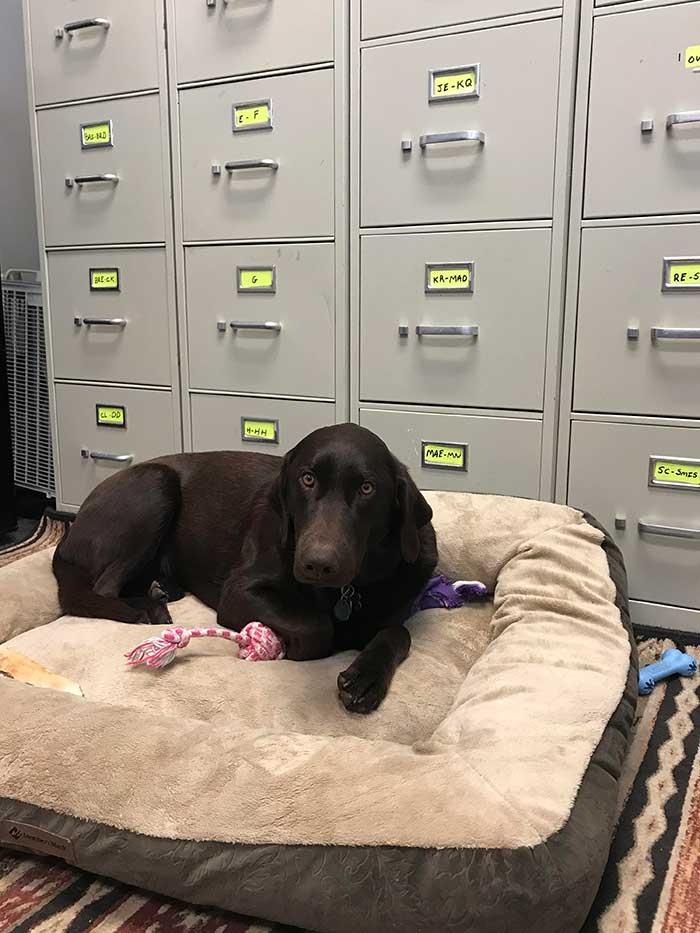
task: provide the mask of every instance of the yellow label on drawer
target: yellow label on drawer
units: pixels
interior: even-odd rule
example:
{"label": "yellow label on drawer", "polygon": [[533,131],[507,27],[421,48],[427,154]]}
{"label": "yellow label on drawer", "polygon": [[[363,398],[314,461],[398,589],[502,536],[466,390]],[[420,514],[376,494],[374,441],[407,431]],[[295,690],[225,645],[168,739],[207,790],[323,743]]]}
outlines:
{"label": "yellow label on drawer", "polygon": [[270,291],[274,285],[274,276],[272,268],[262,268],[260,269],[239,269],[239,282],[238,286],[240,291],[262,289]]}
{"label": "yellow label on drawer", "polygon": [[105,269],[90,269],[90,290],[120,290],[119,272],[119,268]]}
{"label": "yellow label on drawer", "polygon": [[468,445],[462,444],[445,444],[422,441],[422,466],[428,468],[449,469],[467,472],[467,453]]}
{"label": "yellow label on drawer", "polygon": [[700,462],[694,463],[692,461],[652,459],[651,485],[668,484],[700,489]]}
{"label": "yellow label on drawer", "polygon": [[81,138],[83,148],[107,146],[112,145],[112,131],[111,122],[107,121],[102,123],[90,124],[85,124],[81,126]]}
{"label": "yellow label on drawer", "polygon": [[99,426],[126,428],[126,410],[125,406],[115,406],[96,404],[96,419]]}
{"label": "yellow label on drawer", "polygon": [[271,126],[270,111],[271,110],[269,101],[263,101],[253,104],[234,105],[234,129],[244,129],[265,128]]}
{"label": "yellow label on drawer", "polygon": [[700,69],[700,45],[695,45],[687,48],[685,52],[685,67],[688,69]]}
{"label": "yellow label on drawer", "polygon": [[476,66],[470,66],[461,70],[431,72],[430,99],[441,99],[453,97],[468,97],[478,95],[478,70]]}
{"label": "yellow label on drawer", "polygon": [[430,267],[428,271],[428,280],[427,285],[430,290],[453,290],[472,291],[472,269],[469,267],[439,267],[441,268]]}
{"label": "yellow label on drawer", "polygon": [[256,420],[245,418],[241,419],[242,441],[248,441],[274,443],[278,443],[278,421],[274,420]]}
{"label": "yellow label on drawer", "polygon": [[700,260],[692,260],[687,262],[671,262],[668,266],[667,270],[666,285],[669,287],[700,286]]}

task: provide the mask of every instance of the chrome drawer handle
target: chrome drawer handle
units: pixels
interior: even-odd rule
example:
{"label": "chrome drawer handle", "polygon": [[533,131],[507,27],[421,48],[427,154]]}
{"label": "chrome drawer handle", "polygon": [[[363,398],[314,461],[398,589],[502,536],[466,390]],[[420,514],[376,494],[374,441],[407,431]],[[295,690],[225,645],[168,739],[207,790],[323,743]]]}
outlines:
{"label": "chrome drawer handle", "polygon": [[690,528],[661,525],[645,522],[639,519],[638,524],[638,532],[646,534],[667,537],[671,537],[694,540],[700,541],[700,528]]}
{"label": "chrome drawer handle", "polygon": [[103,318],[84,318],[77,316],[73,318],[75,326],[80,327],[84,324],[89,327],[92,326],[107,326],[123,328],[127,325],[127,320],[122,318]]}
{"label": "chrome drawer handle", "polygon": [[236,321],[231,321],[229,326],[235,331],[240,330],[273,331],[277,333],[281,332],[282,328],[281,322],[268,321],[264,322]]}
{"label": "chrome drawer handle", "polygon": [[666,129],[669,130],[674,126],[678,125],[687,124],[700,123],[700,111],[689,111],[687,112],[673,113],[668,115],[666,119]]}
{"label": "chrome drawer handle", "polygon": [[273,171],[277,171],[279,167],[278,161],[270,158],[235,161],[225,163],[224,167],[226,171],[230,173],[236,171],[260,168],[269,169]]}
{"label": "chrome drawer handle", "polygon": [[56,38],[62,38],[66,32],[69,36],[74,32],[88,28],[99,27],[107,30],[111,27],[111,22],[108,18],[100,17],[95,17],[66,23],[62,26],[57,27],[55,31]]}
{"label": "chrome drawer handle", "polygon": [[134,454],[122,454],[122,455],[93,451],[91,451],[85,448],[81,448],[81,456],[85,459],[99,460],[113,462],[124,463],[131,462],[134,458]]}
{"label": "chrome drawer handle", "polygon": [[421,135],[419,139],[420,148],[424,149],[430,145],[464,141],[471,141],[478,142],[483,145],[486,141],[486,137],[484,132],[476,130],[466,130],[446,133],[438,133]]}
{"label": "chrome drawer handle", "polygon": [[72,188],[74,184],[81,186],[86,184],[99,183],[105,183],[117,184],[120,179],[118,175],[113,173],[104,173],[100,174],[77,176],[74,177],[66,176],[65,181],[65,187]]}
{"label": "chrome drawer handle", "polygon": [[677,339],[681,340],[690,339],[700,339],[700,328],[667,328],[655,326],[651,328],[651,340],[664,339]]}
{"label": "chrome drawer handle", "polygon": [[417,336],[461,336],[478,337],[479,329],[479,325],[455,326],[435,326],[417,325],[415,331]]}

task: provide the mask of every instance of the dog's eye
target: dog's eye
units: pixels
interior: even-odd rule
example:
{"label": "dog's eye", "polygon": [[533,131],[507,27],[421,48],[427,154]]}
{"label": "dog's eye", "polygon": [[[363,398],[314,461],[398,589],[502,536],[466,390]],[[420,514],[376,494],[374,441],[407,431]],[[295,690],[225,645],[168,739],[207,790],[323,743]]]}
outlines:
{"label": "dog's eye", "polygon": [[367,481],[361,484],[360,490],[361,494],[365,496],[370,496],[375,490],[375,485],[371,482]]}
{"label": "dog's eye", "polygon": [[301,475],[301,481],[303,485],[307,488],[312,488],[315,484],[315,477],[310,472],[306,472]]}

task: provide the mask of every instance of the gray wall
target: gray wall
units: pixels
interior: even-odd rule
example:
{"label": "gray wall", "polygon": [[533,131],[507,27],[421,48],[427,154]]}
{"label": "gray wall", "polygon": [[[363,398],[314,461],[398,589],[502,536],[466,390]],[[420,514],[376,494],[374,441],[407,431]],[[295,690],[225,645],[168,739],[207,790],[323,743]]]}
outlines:
{"label": "gray wall", "polygon": [[27,92],[24,51],[21,0],[0,0],[0,262],[3,272],[9,267],[39,269],[39,262]]}

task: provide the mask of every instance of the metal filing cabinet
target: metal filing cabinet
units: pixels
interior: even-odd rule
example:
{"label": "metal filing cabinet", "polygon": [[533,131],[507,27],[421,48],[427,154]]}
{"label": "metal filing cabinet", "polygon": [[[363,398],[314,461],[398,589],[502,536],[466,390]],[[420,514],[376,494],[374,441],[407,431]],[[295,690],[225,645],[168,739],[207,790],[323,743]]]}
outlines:
{"label": "metal filing cabinet", "polygon": [[75,510],[94,486],[116,470],[142,459],[182,449],[179,390],[165,49],[163,3],[103,0],[98,7],[83,0],[57,0],[56,4],[25,0],[24,9],[35,173],[44,288],[59,509]]}
{"label": "metal filing cabinet", "polygon": [[303,4],[265,3],[253,6],[216,0],[166,0],[167,23],[176,40],[169,45],[172,137],[174,146],[175,216],[186,449],[246,449],[281,455],[307,433],[323,425],[348,419],[347,232],[347,3],[312,0]]}
{"label": "metal filing cabinet", "polygon": [[470,4],[357,0],[351,6],[351,124],[353,151],[351,242],[351,412],[362,424],[378,432],[407,464],[422,488],[476,491],[549,498],[554,490],[556,404],[563,297],[568,171],[577,4],[515,0]]}
{"label": "metal filing cabinet", "polygon": [[564,342],[557,498],[591,511],[608,527],[622,549],[628,569],[633,621],[655,626],[700,632],[700,265],[700,205],[697,186],[700,163],[700,2],[648,4],[583,0],[573,168],[569,266]]}

